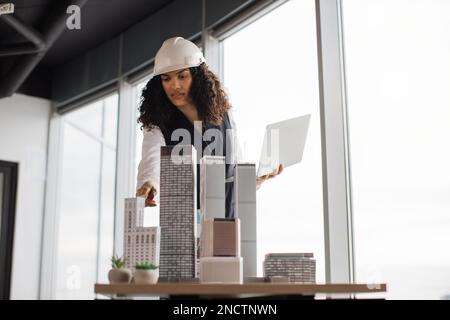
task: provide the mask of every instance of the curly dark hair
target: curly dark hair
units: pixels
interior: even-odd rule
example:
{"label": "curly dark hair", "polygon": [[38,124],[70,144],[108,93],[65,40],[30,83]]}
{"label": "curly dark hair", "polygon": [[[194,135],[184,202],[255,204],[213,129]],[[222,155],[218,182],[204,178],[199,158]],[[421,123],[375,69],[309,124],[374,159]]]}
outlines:
{"label": "curly dark hair", "polygon": [[[204,127],[208,123],[215,125],[220,125],[223,120],[223,116],[231,107],[227,96],[217,76],[209,69],[205,63],[203,63],[197,67],[191,67],[192,81],[189,94],[195,105]],[[139,109],[140,115],[137,122],[142,124],[141,128],[151,129],[156,126],[163,129],[170,118],[172,106],[175,107],[170,101],[164,91],[161,81],[161,77],[158,75],[149,80],[142,92]]]}

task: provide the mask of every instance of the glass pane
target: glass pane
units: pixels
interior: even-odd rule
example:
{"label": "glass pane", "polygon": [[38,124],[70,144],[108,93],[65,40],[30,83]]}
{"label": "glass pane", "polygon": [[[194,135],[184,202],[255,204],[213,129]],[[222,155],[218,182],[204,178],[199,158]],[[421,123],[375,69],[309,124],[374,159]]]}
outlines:
{"label": "glass pane", "polygon": [[[141,159],[142,153],[143,132],[141,129],[141,125],[139,122],[136,127],[136,139],[135,148],[136,152],[135,157],[135,177],[137,177],[138,167],[139,163]],[[134,90],[134,104],[136,107],[136,118],[140,117],[139,116],[139,112],[140,100],[143,88],[144,88],[148,80],[148,79],[145,80],[135,85]],[[134,181],[137,182],[137,180]],[[138,187],[140,186],[135,186]]]}
{"label": "glass pane", "polygon": [[358,282],[388,282],[388,299],[433,299],[448,298],[450,293],[450,231],[450,150],[448,146],[450,111],[450,17],[450,2],[434,0],[401,0],[393,1],[343,0],[344,32],[348,97],[355,234],[355,257]]}
{"label": "glass pane", "polygon": [[114,230],[115,195],[116,152],[107,147],[103,147],[103,163],[102,167],[101,184],[102,185],[101,192],[100,224],[99,264],[98,271],[98,282],[103,283],[108,283],[108,272],[111,267],[110,259],[113,254]]}
{"label": "glass pane", "polygon": [[[82,108],[64,116],[63,125],[64,135],[63,135],[60,212],[57,259],[56,299],[93,299],[93,287],[96,282],[108,283],[107,275],[110,268],[110,259],[113,252],[114,229],[116,165],[117,115],[118,117],[117,94],[111,96]],[[100,132],[95,131],[100,128]]]}
{"label": "glass pane", "polygon": [[299,1],[290,1],[228,38],[224,42],[224,73],[225,85],[233,106],[238,135],[243,151],[244,161],[258,163],[266,125],[271,123],[306,114],[311,114],[311,121],[302,162],[288,168],[279,176],[264,183],[257,193],[258,227],[258,275],[262,277],[262,264],[265,254],[280,252],[312,252],[317,261],[317,282],[325,282],[322,187],[318,76],[315,10],[314,1]]}
{"label": "glass pane", "polygon": [[103,133],[104,138],[108,144],[115,148],[117,143],[117,137],[118,115],[118,94],[114,94],[104,100],[105,115],[104,122],[104,135]]}
{"label": "glass pane", "polygon": [[63,162],[61,182],[60,217],[58,233],[56,299],[93,299],[93,286],[96,281],[97,263],[98,213],[99,209],[100,169],[101,144],[91,138],[68,124],[64,125],[64,135]]}
{"label": "glass pane", "polygon": [[66,115],[65,119],[70,122],[76,124],[77,127],[88,132],[93,135],[100,138],[102,135],[102,129],[103,107],[103,100],[100,100],[78,109]]}
{"label": "glass pane", "polygon": [[[141,129],[141,124],[137,124],[136,129],[136,141],[135,148],[136,152],[135,159],[135,172],[134,177],[136,177],[135,181],[137,181],[138,166],[141,159],[142,153],[143,132]],[[146,207],[144,210],[144,226],[159,226],[159,205],[155,207]],[[136,109],[136,117],[139,117],[139,112],[138,108],[140,104],[140,100],[143,88],[144,88],[148,80],[149,79],[145,79],[134,87],[134,98]],[[158,200],[158,194],[157,197]]]}

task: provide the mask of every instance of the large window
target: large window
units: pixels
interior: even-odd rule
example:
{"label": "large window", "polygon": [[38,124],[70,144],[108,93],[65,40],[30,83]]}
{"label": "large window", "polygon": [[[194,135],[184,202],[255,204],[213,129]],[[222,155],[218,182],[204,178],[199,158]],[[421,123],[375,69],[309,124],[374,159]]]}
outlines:
{"label": "large window", "polygon": [[448,146],[450,111],[450,2],[446,0],[399,0],[395,1],[343,0],[343,17],[347,83],[355,232],[356,278],[358,282],[386,282],[388,286],[388,297],[406,299],[430,298],[435,299],[449,297],[450,291],[450,195],[450,150]]}
{"label": "large window", "polygon": [[[136,138],[135,149],[136,151],[134,161],[134,166],[135,170],[133,175],[135,183],[137,182],[137,178],[138,166],[141,160],[142,154],[143,130],[142,126],[139,122],[136,126]],[[146,207],[144,211],[144,226],[159,226],[159,211],[160,206],[158,205],[154,207]],[[136,120],[139,116],[139,108],[141,100],[142,91],[148,82],[149,78],[145,78],[137,83],[133,87],[133,104],[136,108]],[[135,189],[133,189],[134,194]]]}
{"label": "large window", "polygon": [[62,120],[62,129],[61,158],[62,164],[60,182],[58,214],[59,218],[58,235],[56,251],[56,299],[93,299],[93,287],[96,282],[108,283],[107,276],[113,251],[116,160],[117,125],[118,111],[118,96],[115,94],[83,107],[64,116]]}
{"label": "large window", "polygon": [[266,125],[275,122],[306,114],[311,114],[311,121],[302,163],[286,168],[281,175],[264,183],[257,193],[258,275],[262,277],[262,264],[265,254],[280,252],[313,252],[317,262],[317,282],[325,282],[321,155],[320,123],[315,9],[314,0],[307,1],[293,0],[284,4],[223,41],[224,71],[224,82],[233,107],[238,136],[243,150],[244,161],[258,163]]}

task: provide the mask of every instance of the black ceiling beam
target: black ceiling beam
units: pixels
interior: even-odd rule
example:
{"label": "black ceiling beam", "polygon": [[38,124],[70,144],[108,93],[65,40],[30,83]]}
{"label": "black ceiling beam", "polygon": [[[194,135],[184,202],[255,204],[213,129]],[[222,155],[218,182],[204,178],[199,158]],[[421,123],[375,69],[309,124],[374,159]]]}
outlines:
{"label": "black ceiling beam", "polygon": [[21,34],[28,40],[33,43],[35,47],[38,51],[42,51],[46,49],[45,45],[46,45],[44,40],[41,34],[33,28],[22,21],[16,16],[10,14],[8,15],[3,15],[1,16],[3,20]]}
{"label": "black ceiling beam", "polygon": [[27,54],[37,53],[43,51],[45,51],[45,47],[43,48],[37,48],[34,44],[30,44],[26,43],[27,44],[20,44],[9,46],[0,46],[0,57],[5,56],[13,56]]}
{"label": "black ceiling beam", "polygon": [[[7,97],[15,93],[29,75],[44,56],[48,49],[51,48],[54,43],[66,28],[66,20],[68,17],[66,11],[68,6],[73,5],[79,6],[80,8],[84,6],[88,0],[74,0],[58,1],[60,0],[54,2],[59,6],[53,11],[53,14],[47,19],[48,23],[42,28],[42,33],[44,40],[44,50],[28,55],[21,56],[16,63],[1,81],[0,88],[0,98]],[[34,43],[40,41],[40,35],[24,24],[17,19],[10,19],[11,15],[5,20],[6,14],[1,17],[27,38]]]}

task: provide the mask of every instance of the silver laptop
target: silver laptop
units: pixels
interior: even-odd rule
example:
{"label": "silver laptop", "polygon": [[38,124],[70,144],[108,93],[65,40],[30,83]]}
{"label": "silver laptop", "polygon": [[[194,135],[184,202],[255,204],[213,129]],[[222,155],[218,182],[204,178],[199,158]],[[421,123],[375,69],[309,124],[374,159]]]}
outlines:
{"label": "silver laptop", "polygon": [[264,138],[257,175],[258,177],[269,174],[279,166],[282,163],[284,168],[288,167],[301,161],[302,159],[305,143],[310,121],[310,114],[302,116],[267,125]]}

